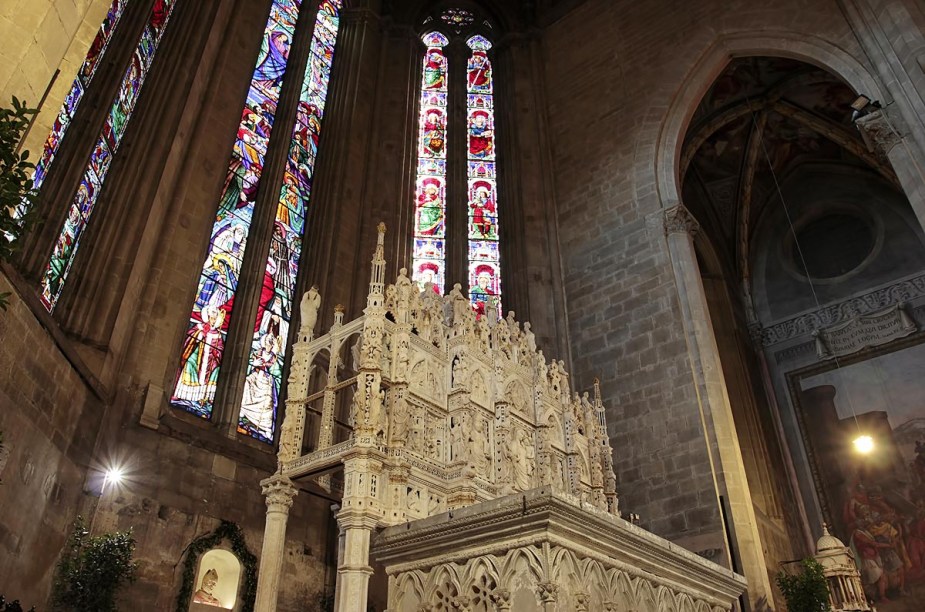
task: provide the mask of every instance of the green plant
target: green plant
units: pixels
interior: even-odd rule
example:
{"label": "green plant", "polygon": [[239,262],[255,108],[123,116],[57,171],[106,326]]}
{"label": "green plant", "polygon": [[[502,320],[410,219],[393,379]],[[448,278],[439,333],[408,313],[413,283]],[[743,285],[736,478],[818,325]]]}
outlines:
{"label": "green plant", "polygon": [[[20,246],[20,238],[31,221],[31,213],[36,195],[33,189],[33,182],[29,175],[35,166],[28,161],[29,151],[18,152],[18,148],[32,118],[38,110],[28,108],[26,104],[13,96],[11,109],[0,107],[0,261],[8,261]],[[0,293],[0,309],[6,309],[10,293]]]}
{"label": "green plant", "polygon": [[829,597],[828,589],[822,566],[814,558],[807,558],[802,561],[802,571],[797,574],[790,574],[780,573],[777,577],[777,583],[786,601],[789,612],[830,612]]}
{"label": "green plant", "polygon": [[69,612],[93,610],[99,612],[112,612],[116,610],[115,597],[118,591],[125,583],[134,581],[138,565],[132,560],[136,544],[131,531],[105,534],[91,538],[82,518],[78,517],[58,565],[53,588],[53,609]]}
{"label": "green plant", "polygon": [[247,547],[242,530],[234,523],[223,520],[213,532],[196,539],[187,548],[183,571],[181,588],[176,601],[177,611],[183,612],[187,610],[193,593],[195,576],[196,562],[203,553],[227,539],[231,544],[232,551],[243,566],[242,583],[240,587],[242,612],[253,612],[256,593],[257,579],[257,558]]}

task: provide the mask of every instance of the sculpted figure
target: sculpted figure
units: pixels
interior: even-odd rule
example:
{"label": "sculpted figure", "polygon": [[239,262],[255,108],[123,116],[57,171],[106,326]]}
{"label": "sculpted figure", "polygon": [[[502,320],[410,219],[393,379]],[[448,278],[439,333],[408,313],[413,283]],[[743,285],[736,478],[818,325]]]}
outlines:
{"label": "sculpted figure", "polygon": [[482,351],[486,352],[490,350],[490,338],[491,330],[485,317],[478,317],[476,320],[476,329],[480,347]]}
{"label": "sculpted figure", "polygon": [[594,407],[590,402],[588,392],[584,392],[581,398],[581,404],[584,415],[584,420],[586,428],[586,432],[588,436],[594,436],[597,428],[597,413]]}
{"label": "sculpted figure", "polygon": [[519,446],[516,438],[517,434],[515,429],[510,439],[501,447],[502,462],[503,460],[502,468],[505,480],[512,485],[517,485],[519,479],[518,474],[521,468],[521,459],[519,455]]}
{"label": "sculpted figure", "polygon": [[472,463],[478,474],[485,478],[489,478],[487,471],[490,464],[490,457],[488,454],[488,431],[484,419],[476,417],[476,422],[475,431],[471,439]]}
{"label": "sculpted figure", "polygon": [[531,325],[528,321],[524,323],[523,335],[525,347],[527,351],[531,354],[535,353],[537,348],[536,344],[535,335],[531,329]]}
{"label": "sculpted figure", "polygon": [[402,392],[395,395],[392,413],[389,420],[391,424],[391,438],[392,442],[403,446],[408,436],[409,415],[407,403]]}
{"label": "sculpted figure", "polygon": [[316,287],[312,286],[303,296],[300,303],[301,323],[301,333],[312,338],[318,317],[318,313],[321,303],[321,297]]}
{"label": "sculpted figure", "polygon": [[535,463],[535,447],[531,438],[527,432],[521,429],[518,435],[519,459],[517,477],[517,486],[522,490],[526,490],[531,489]]}
{"label": "sculpted figure", "polygon": [[466,414],[462,413],[456,418],[456,422],[451,433],[451,452],[452,456],[451,460],[454,462],[466,459],[467,455],[468,429],[468,419]]}
{"label": "sculpted figure", "polygon": [[209,569],[204,575],[199,589],[194,594],[192,602],[212,606],[221,607],[221,603],[219,599],[215,597],[212,593],[216,586],[218,581],[218,572],[214,569]]}

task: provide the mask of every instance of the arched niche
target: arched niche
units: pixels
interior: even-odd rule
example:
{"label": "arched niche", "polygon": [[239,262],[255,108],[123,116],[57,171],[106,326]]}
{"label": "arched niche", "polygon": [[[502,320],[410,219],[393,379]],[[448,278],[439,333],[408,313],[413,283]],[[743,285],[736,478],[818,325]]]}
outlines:
{"label": "arched niche", "polygon": [[[180,584],[174,609],[178,612],[209,612],[223,609],[238,612],[253,612],[256,592],[257,576],[257,558],[248,548],[243,532],[237,524],[223,520],[215,530],[193,540],[186,549],[179,580]],[[212,596],[219,601],[219,605],[195,601],[197,592],[203,589],[203,581],[211,569],[216,575],[209,576],[217,582],[212,587]]]}
{"label": "arched niche", "polygon": [[189,608],[190,612],[217,610],[240,610],[238,593],[241,582],[242,565],[235,555],[229,550],[222,548],[214,548],[205,552],[199,559],[193,593],[191,597]]}

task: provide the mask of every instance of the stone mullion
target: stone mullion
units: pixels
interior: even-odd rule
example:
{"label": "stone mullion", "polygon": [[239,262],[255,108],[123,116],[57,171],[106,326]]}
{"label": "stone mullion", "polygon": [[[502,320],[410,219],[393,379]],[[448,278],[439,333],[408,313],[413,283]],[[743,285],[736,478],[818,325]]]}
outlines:
{"label": "stone mullion", "polygon": [[[182,2],[172,16],[120,149],[111,166],[105,196],[98,200],[94,216],[82,239],[86,243],[92,242],[93,248],[80,250],[80,265],[73,268],[69,276],[68,286],[55,310],[61,325],[73,336],[84,340],[93,347],[108,346],[118,313],[126,297],[125,287],[137,257],[142,254],[141,239],[155,206],[147,204],[158,188],[174,139],[162,135],[176,133],[176,127],[186,111],[186,101],[198,67],[188,59],[201,57],[203,47],[213,31],[209,26],[214,23],[218,6],[212,3]],[[138,143],[145,143],[144,150],[135,151]],[[152,257],[151,248],[143,250],[145,256]],[[137,300],[140,290],[129,293]]]}
{"label": "stone mullion", "polygon": [[719,491],[724,492],[728,503],[728,515],[733,547],[742,566],[741,571],[748,579],[748,598],[754,609],[760,609],[762,601],[767,602],[773,599],[755,513],[741,450],[705,292],[694,246],[694,236],[700,228],[685,207],[678,205],[665,211],[665,225],[668,247],[678,292],[678,298],[691,366],[705,427],[715,434],[716,457],[711,461]]}
{"label": "stone mullion", "polygon": [[446,269],[445,288],[449,289],[456,283],[460,283],[467,296],[469,291],[468,272],[468,190],[467,171],[468,153],[467,98],[466,86],[469,49],[462,38],[453,38],[446,48],[448,67],[447,181],[446,196]]}
{"label": "stone mullion", "polygon": [[[337,247],[347,248],[357,238],[340,235],[340,221],[347,214],[358,218],[362,213],[362,204],[356,194],[351,200],[347,198],[345,181],[352,147],[362,145],[366,138],[363,134],[354,135],[351,130],[369,125],[356,120],[357,109],[368,105],[368,100],[358,98],[356,94],[367,53],[374,51],[379,47],[366,45],[365,39],[377,10],[365,7],[367,3],[378,5],[378,0],[359,0],[360,8],[347,7],[342,12],[319,145],[319,151],[312,183],[312,199],[306,218],[306,230],[303,242],[302,269],[303,283],[318,285],[322,299],[321,312],[331,312],[334,305],[347,302],[352,284],[345,283],[337,277],[336,268],[342,254]],[[319,324],[325,325],[323,318]]]}
{"label": "stone mullion", "polygon": [[[304,74],[310,52],[310,43],[317,13],[317,7],[303,2],[292,43],[269,144],[254,207],[253,216],[247,239],[247,246],[240,273],[234,308],[224,349],[223,370],[214,404],[213,423],[226,430],[228,437],[236,437],[237,419],[253,337],[254,322],[262,289],[273,228],[279,201],[283,175],[288,156]],[[293,310],[298,302],[293,295]],[[277,421],[281,422],[282,414],[277,414]]]}
{"label": "stone mullion", "polygon": [[[130,60],[149,17],[154,0],[146,2],[134,2],[127,6],[93,78],[59,147],[36,204],[36,217],[42,222],[35,224],[23,242],[19,266],[25,278],[36,286],[42,277],[82,176]],[[77,74],[61,74],[59,78],[74,80]],[[33,161],[40,157],[40,152],[36,151],[30,156]],[[91,227],[97,218],[95,213],[89,222]]]}
{"label": "stone mullion", "polygon": [[501,279],[501,303],[504,312],[515,311],[521,321],[532,321],[525,284],[528,280],[528,266],[525,251],[526,233],[524,223],[524,205],[520,186],[521,174],[517,169],[523,165],[520,155],[521,149],[515,142],[517,138],[514,116],[515,85],[514,78],[516,71],[513,45],[520,43],[517,38],[509,38],[488,53],[493,70],[497,187],[497,200]]}

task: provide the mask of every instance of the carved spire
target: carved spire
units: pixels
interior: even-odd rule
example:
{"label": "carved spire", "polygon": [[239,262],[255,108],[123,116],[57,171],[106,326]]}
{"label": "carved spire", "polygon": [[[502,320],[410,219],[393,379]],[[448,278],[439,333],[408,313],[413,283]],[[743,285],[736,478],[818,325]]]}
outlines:
{"label": "carved spire", "polygon": [[385,272],[386,261],[384,257],[384,239],[386,228],[384,223],[380,222],[377,227],[378,234],[376,248],[371,263],[372,265],[370,286],[368,298],[367,307],[377,307],[382,306],[384,302]]}

